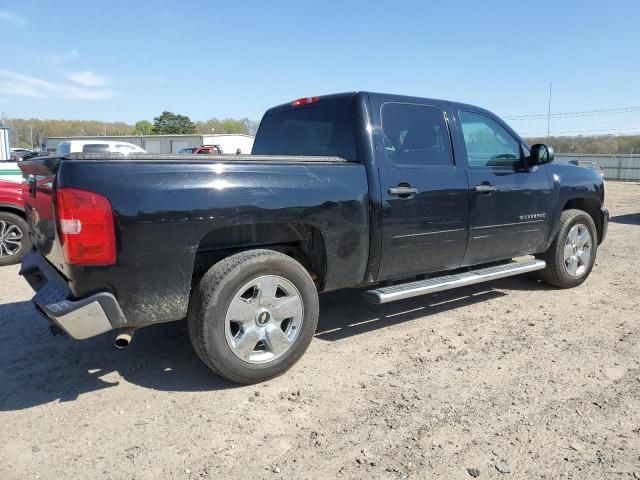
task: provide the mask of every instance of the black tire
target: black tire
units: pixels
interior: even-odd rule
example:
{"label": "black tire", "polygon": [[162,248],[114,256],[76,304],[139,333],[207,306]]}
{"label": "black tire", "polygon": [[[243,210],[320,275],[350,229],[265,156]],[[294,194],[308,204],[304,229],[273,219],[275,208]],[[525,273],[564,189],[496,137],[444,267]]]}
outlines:
{"label": "black tire", "polygon": [[[560,228],[554,240],[547,251],[537,256],[539,258],[546,261],[546,268],[538,272],[539,276],[545,283],[562,288],[570,288],[575,287],[583,283],[588,277],[594,265],[596,256],[598,243],[597,231],[592,217],[587,213],[581,210],[571,209],[562,212],[560,219]],[[565,265],[564,254],[565,242],[570,231],[577,224],[585,225],[589,231],[591,237],[590,260],[583,273],[579,276],[574,276],[570,275]]]}
{"label": "black tire", "polygon": [[[233,255],[219,262],[209,269],[191,295],[188,316],[188,330],[193,347],[200,359],[212,370],[226,379],[236,383],[249,384],[261,382],[277,376],[285,372],[304,354],[310,343],[316,330],[319,307],[317,290],[313,281],[304,267],[293,259],[281,253],[270,250],[252,250]],[[290,347],[279,357],[266,363],[248,363],[237,356],[232,350],[226,338],[225,329],[226,315],[232,301],[243,286],[255,279],[265,275],[277,275],[292,283],[299,293],[303,308],[302,321],[300,328]]]}
{"label": "black tire", "polygon": [[[22,259],[31,248],[31,242],[28,235],[28,230],[26,221],[21,217],[13,213],[4,211],[0,211],[0,266],[5,266],[20,263]],[[19,249],[12,254],[8,254],[1,236],[10,226],[12,231],[19,230],[21,236]],[[12,248],[14,244],[7,244],[8,248]]]}

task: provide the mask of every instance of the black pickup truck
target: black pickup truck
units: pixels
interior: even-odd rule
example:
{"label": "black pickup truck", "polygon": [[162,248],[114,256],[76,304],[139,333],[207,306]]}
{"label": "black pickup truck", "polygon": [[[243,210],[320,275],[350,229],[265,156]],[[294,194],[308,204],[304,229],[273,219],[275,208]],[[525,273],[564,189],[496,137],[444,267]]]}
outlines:
{"label": "black pickup truck", "polygon": [[591,272],[598,247],[606,235],[609,213],[604,207],[604,183],[598,173],[570,165],[553,164],[553,150],[545,145],[528,146],[517,133],[491,112],[471,105],[423,98],[359,92],[301,99],[267,110],[257,133],[252,155],[222,156],[76,154],[23,161],[19,167],[30,178],[27,214],[34,249],[24,258],[21,272],[36,292],[33,302],[55,327],[80,340],[119,328],[116,345],[127,345],[135,328],[187,318],[191,342],[202,361],[223,377],[239,383],[259,382],[284,372],[301,357],[313,337],[318,319],[318,292],[358,286],[372,302],[382,303],[533,271],[549,284],[564,288],[580,285]]}

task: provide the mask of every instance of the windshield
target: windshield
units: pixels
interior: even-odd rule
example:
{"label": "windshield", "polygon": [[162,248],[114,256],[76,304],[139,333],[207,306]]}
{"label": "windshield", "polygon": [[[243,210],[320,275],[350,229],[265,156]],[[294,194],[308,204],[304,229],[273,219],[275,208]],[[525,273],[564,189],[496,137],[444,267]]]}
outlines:
{"label": "windshield", "polygon": [[341,100],[334,102],[321,102],[314,105],[302,107],[293,107],[287,110],[269,112],[263,117],[255,139],[252,154],[257,155],[298,155],[321,156],[335,156],[354,161],[356,156],[353,122],[353,110],[350,101]]}

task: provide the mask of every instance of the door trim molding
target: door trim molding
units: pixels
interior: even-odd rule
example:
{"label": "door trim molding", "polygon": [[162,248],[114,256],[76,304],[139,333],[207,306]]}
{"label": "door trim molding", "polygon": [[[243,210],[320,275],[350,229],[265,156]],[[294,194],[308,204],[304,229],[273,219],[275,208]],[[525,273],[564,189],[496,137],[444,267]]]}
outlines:
{"label": "door trim molding", "polygon": [[485,229],[505,227],[521,225],[544,223],[545,221],[544,219],[535,220],[518,222],[509,223],[492,225],[479,226],[471,227],[470,230],[480,230]]}
{"label": "door trim molding", "polygon": [[443,230],[431,232],[425,232],[412,234],[400,235],[392,237],[395,239],[410,237],[422,236],[439,234],[448,233],[458,232],[462,231],[466,231],[466,228],[459,228],[455,229]]}

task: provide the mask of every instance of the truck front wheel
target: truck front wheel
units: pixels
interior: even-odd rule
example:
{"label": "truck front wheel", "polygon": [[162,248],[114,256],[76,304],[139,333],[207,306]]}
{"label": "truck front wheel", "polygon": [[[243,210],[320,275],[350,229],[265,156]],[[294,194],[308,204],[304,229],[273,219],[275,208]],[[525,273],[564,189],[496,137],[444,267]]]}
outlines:
{"label": "truck front wheel", "polygon": [[271,250],[251,250],[231,256],[215,264],[203,277],[191,297],[188,316],[188,328],[191,341],[197,354],[206,365],[221,376],[233,382],[247,384],[261,382],[281,374],[290,368],[304,353],[309,345],[316,330],[319,308],[317,290],[309,274],[303,266],[288,256]]}
{"label": "truck front wheel", "polygon": [[539,272],[541,279],[548,284],[562,288],[569,288],[577,286],[584,282],[589,275],[594,265],[597,249],[597,231],[593,220],[589,214],[581,210],[572,209],[564,211],[561,215],[559,230],[553,242],[547,251],[538,256],[547,262],[547,267]]}

